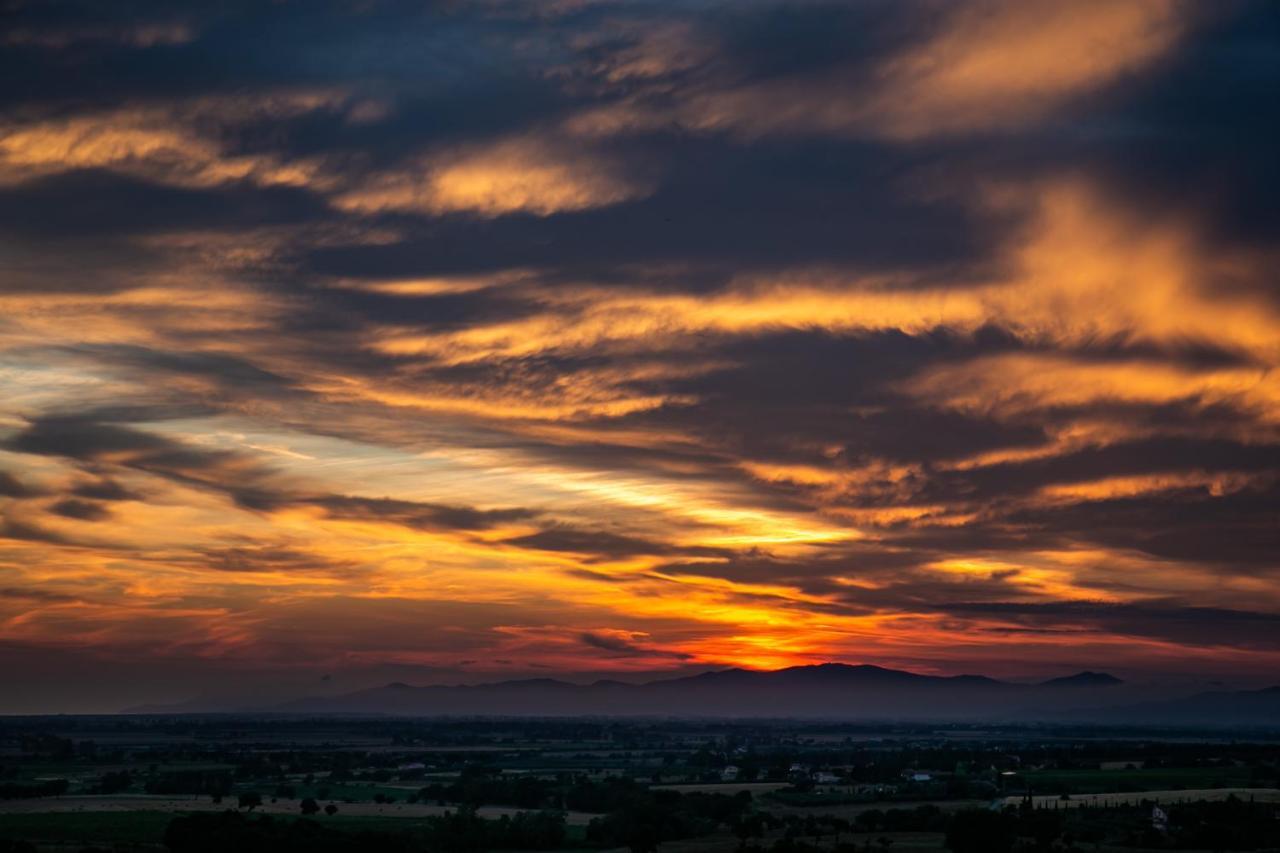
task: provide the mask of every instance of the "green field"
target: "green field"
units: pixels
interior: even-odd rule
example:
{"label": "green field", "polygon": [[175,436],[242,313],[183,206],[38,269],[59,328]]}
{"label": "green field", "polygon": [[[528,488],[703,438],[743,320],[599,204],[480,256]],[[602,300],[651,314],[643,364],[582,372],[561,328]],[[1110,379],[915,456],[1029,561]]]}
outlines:
{"label": "green field", "polygon": [[[20,838],[39,842],[113,844],[161,844],[168,823],[181,813],[167,812],[134,811],[130,812],[55,812],[0,815],[0,838]],[[348,831],[376,830],[395,831],[410,830],[425,820],[391,816],[345,816],[339,815],[310,818],[328,826]],[[585,842],[585,826],[567,826],[565,840],[574,845]],[[291,820],[296,818],[275,815],[274,820]]]}
{"label": "green field", "polygon": [[0,838],[19,838],[39,842],[91,842],[97,844],[131,843],[158,844],[162,841],[164,831],[174,814],[165,812],[88,812],[82,813],[48,812],[38,813],[0,815]]}
{"label": "green field", "polygon": [[[21,766],[21,773],[13,776],[13,780],[33,781],[66,778],[70,783],[69,794],[90,794],[103,774],[113,770],[130,770],[134,775],[133,784],[119,793],[145,794],[149,774],[148,769],[132,765],[106,766],[55,764],[44,765],[30,764]],[[294,778],[282,782],[293,788],[299,798],[316,797],[319,790],[328,790],[324,801],[351,802],[372,802],[375,795],[382,794],[403,803],[427,781],[385,783],[355,781],[331,782],[322,778],[310,784]],[[281,781],[275,778],[235,781],[227,801],[232,803],[237,794],[256,790],[266,801],[271,798]],[[176,763],[160,764],[159,773],[193,770],[233,771],[234,765],[204,762]]]}
{"label": "green field", "polygon": [[1248,767],[1229,766],[1202,768],[1149,768],[1117,770],[1105,770],[1087,769],[1030,771],[1022,774],[1036,793],[1102,793],[1211,788],[1220,787],[1248,787],[1252,773]]}
{"label": "green field", "polygon": [[[285,783],[294,789],[299,799],[310,797],[319,799],[323,802],[372,802],[376,794],[382,794],[393,798],[397,802],[404,803],[410,795],[416,792],[421,785],[417,783],[404,783],[400,786],[389,783],[341,782],[330,783],[322,780],[310,785],[299,782],[291,782]],[[236,784],[233,796],[241,792],[256,791],[268,800],[272,797],[277,784],[274,780],[264,780],[256,782],[241,782]],[[324,798],[319,797],[318,792],[322,790],[328,792]]]}

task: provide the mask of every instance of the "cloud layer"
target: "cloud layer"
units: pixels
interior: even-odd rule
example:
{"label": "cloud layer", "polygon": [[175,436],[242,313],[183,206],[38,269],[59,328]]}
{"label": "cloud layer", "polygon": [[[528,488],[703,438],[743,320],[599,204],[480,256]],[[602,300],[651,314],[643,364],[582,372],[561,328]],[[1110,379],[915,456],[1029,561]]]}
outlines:
{"label": "cloud layer", "polygon": [[[186,696],[192,686],[325,672],[345,686],[389,672],[467,679],[530,671],[631,673],[724,665],[775,666],[839,659],[950,673],[1053,674],[1086,665],[1149,675],[1261,677],[1280,664],[1273,623],[1280,618],[1280,347],[1273,94],[1279,81],[1280,19],[1266,4],[1110,3],[532,3],[501,0],[472,4],[197,5],[37,3],[15,9],[1,62],[0,221],[0,660],[28,690],[19,710],[89,709]],[[134,680],[134,695],[85,680],[83,691],[49,688],[42,671],[80,672],[85,660]]]}

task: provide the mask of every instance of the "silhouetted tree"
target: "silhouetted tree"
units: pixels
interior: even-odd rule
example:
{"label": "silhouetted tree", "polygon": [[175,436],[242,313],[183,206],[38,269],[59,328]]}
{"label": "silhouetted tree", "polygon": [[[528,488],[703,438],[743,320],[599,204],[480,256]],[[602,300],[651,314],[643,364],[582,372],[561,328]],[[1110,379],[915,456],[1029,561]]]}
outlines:
{"label": "silhouetted tree", "polygon": [[987,810],[970,810],[959,812],[953,817],[946,831],[946,846],[954,853],[1010,853],[1015,837],[1011,819],[1004,814]]}
{"label": "silhouetted tree", "polygon": [[740,816],[733,824],[734,835],[739,839],[739,850],[746,850],[748,840],[763,837],[765,825],[763,816],[758,814]]}
{"label": "silhouetted tree", "polygon": [[34,844],[23,840],[13,840],[0,838],[0,853],[37,853],[37,849]]}

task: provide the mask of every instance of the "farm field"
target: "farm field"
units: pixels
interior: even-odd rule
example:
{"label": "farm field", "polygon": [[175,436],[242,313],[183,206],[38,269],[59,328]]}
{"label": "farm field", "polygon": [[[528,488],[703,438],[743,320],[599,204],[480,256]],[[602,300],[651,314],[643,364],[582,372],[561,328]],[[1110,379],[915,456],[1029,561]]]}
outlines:
{"label": "farm field", "polygon": [[745,791],[757,795],[764,794],[782,789],[790,786],[789,782],[726,782],[722,783],[713,782],[709,783],[680,783],[652,785],[653,790],[671,790],[686,793],[692,792],[717,793],[732,795]]}
{"label": "farm field", "polygon": [[[974,819],[995,821],[1017,836],[1049,829],[1059,839],[1089,839],[1087,850],[1143,849],[1151,824],[1150,801],[1163,804],[1187,851],[1201,846],[1199,838],[1246,835],[1255,850],[1280,846],[1280,755],[1272,738],[1197,740],[1179,731],[1172,740],[1134,742],[1130,732],[1012,728],[963,738],[937,726],[883,730],[821,722],[531,720],[524,722],[473,720],[137,720],[35,718],[0,722],[0,851],[7,839],[34,842],[38,853],[78,853],[88,847],[160,853],[168,828],[177,853],[189,853],[214,834],[233,851],[244,837],[287,848],[289,838],[359,846],[359,833],[376,832],[422,849],[553,853],[627,850],[635,844],[654,853],[828,853],[875,850],[941,853],[952,829]],[[337,807],[334,814],[300,815],[303,798]],[[731,765],[744,769],[751,781],[719,781]],[[657,850],[642,836],[657,826]],[[1021,808],[1030,790],[1035,810]]]}
{"label": "farm field", "polygon": [[[1268,803],[1280,803],[1280,789],[1270,788],[1210,788],[1206,789],[1154,790],[1150,791],[1077,795],[1064,800],[1061,796],[1032,796],[1032,803],[1037,808],[1073,808],[1127,805],[1135,806],[1147,802],[1166,804],[1197,802],[1221,802],[1233,797],[1247,802]],[[1005,797],[1002,804],[1009,806],[1019,806],[1025,799],[1021,797]]]}
{"label": "farm field", "polygon": [[[174,816],[185,812],[143,810],[121,811],[0,813],[0,838],[19,837],[44,845],[152,845],[161,850],[164,832]],[[339,815],[310,818],[326,826],[347,831],[391,831],[414,828],[415,822],[412,816],[379,815]],[[582,827],[574,827],[568,834],[569,842],[581,842],[583,836]]]}
{"label": "farm field", "polygon": [[1113,770],[1085,769],[1039,770],[1027,772],[1021,775],[1032,787],[1033,791],[1052,793],[1105,793],[1146,790],[1171,790],[1181,787],[1207,788],[1212,787],[1247,787],[1251,777],[1249,767],[1228,766],[1224,767],[1188,767],[1117,769]]}
{"label": "farm field", "polygon": [[[168,814],[200,812],[219,812],[235,808],[235,801],[215,803],[209,798],[126,795],[88,795],[0,801],[0,820],[7,824],[11,816],[22,814],[92,814],[157,813]],[[338,803],[339,812],[334,818],[361,817],[380,817],[390,819],[407,819],[439,816],[459,809],[457,805],[445,806],[421,803],[399,803],[383,804],[359,802],[355,803]],[[300,815],[300,800],[278,798],[276,802],[266,801],[254,809],[255,813],[278,815]],[[481,817],[488,819],[513,816],[527,809],[497,806],[482,806],[475,811]],[[566,824],[584,826],[596,815],[578,812],[566,812]],[[320,815],[316,820],[330,820],[330,816]]]}
{"label": "farm field", "polygon": [[132,844],[160,844],[164,831],[173,817],[173,813],[163,811],[123,810],[76,813],[54,812],[18,812],[7,811],[0,813],[0,837],[25,839],[35,843],[91,843],[99,845]]}
{"label": "farm field", "polygon": [[[935,832],[879,832],[875,833],[850,833],[842,836],[841,841],[855,843],[859,852],[870,842],[870,850],[877,851],[889,850],[898,853],[905,850],[911,853],[945,853],[944,834]],[[740,846],[739,840],[725,833],[703,838],[669,842],[661,846],[660,853],[738,853]],[[766,849],[782,836],[772,834],[763,839]],[[887,845],[881,843],[881,839],[891,842]]]}
{"label": "farm field", "polygon": [[896,802],[840,803],[799,806],[782,804],[765,801],[764,807],[779,817],[793,816],[824,816],[853,821],[860,815],[871,811],[893,809],[913,810],[923,806],[935,807],[944,812],[953,812],[969,809],[985,809],[990,807],[990,801],[971,799]]}

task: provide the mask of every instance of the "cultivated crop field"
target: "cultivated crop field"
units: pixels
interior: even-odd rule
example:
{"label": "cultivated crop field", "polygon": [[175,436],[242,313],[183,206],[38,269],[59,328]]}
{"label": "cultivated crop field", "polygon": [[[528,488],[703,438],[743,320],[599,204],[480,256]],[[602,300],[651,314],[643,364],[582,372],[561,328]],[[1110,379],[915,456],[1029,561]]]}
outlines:
{"label": "cultivated crop field", "polygon": [[1170,740],[1135,739],[1131,730],[1062,731],[1019,728],[975,732],[901,726],[886,730],[835,723],[706,721],[506,720],[327,720],[36,718],[0,721],[0,845],[9,839],[33,842],[41,852],[129,846],[147,853],[162,850],[167,833],[176,853],[191,853],[209,836],[233,851],[247,837],[271,849],[318,849],[327,844],[407,844],[413,849],[557,853],[636,849],[657,853],[845,853],[852,842],[861,850],[940,852],[957,825],[993,820],[1016,837],[1038,832],[1095,851],[1152,849],[1151,801],[1165,806],[1182,850],[1198,849],[1203,838],[1244,839],[1256,849],[1280,848],[1280,750],[1273,737],[1227,739],[1176,732]]}
{"label": "cultivated crop field", "polygon": [[[16,814],[90,814],[109,815],[125,813],[168,814],[202,812],[220,812],[236,806],[234,800],[216,803],[207,797],[175,797],[132,795],[87,795],[0,801],[0,820],[6,828]],[[339,813],[332,816],[320,814],[314,818],[323,821],[356,817],[379,817],[389,819],[408,819],[438,816],[458,810],[458,806],[421,803],[389,803],[356,802],[339,804]],[[253,809],[254,813],[295,816],[300,815],[300,801],[295,799],[275,799]],[[526,810],[500,806],[480,806],[475,812],[482,818],[497,819],[505,815],[509,817]],[[578,812],[565,812],[566,824],[584,826],[596,815]]]}
{"label": "cultivated crop field", "polygon": [[1180,788],[1247,787],[1252,774],[1248,767],[1226,766],[1222,767],[1188,767],[1120,769],[1110,770],[1086,769],[1036,770],[1022,774],[1034,791],[1058,793],[1106,793],[1148,790],[1172,790]]}
{"label": "cultivated crop field", "polygon": [[[1197,802],[1214,802],[1225,801],[1232,797],[1248,802],[1267,803],[1280,803],[1280,789],[1270,788],[1203,788],[1197,789],[1159,790],[1135,792],[1079,795],[1064,799],[1060,796],[1032,796],[1032,803],[1037,808],[1049,808],[1113,807],[1123,805],[1137,806],[1145,802],[1167,804]],[[1019,806],[1023,801],[1023,797],[1006,797],[1003,802],[1009,806]]]}

